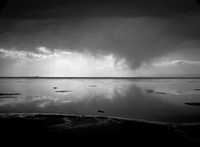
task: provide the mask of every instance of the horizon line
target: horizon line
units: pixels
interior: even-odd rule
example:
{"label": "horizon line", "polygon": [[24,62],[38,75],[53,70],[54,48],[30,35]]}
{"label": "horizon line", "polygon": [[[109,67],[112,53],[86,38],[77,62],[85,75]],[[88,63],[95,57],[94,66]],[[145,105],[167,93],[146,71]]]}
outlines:
{"label": "horizon line", "polygon": [[148,76],[140,77],[51,77],[35,76],[18,76],[16,77],[12,76],[14,77],[8,76],[3,77],[5,76],[1,77],[0,78],[14,78],[12,79],[17,78],[15,79],[19,78],[18,79],[20,78],[29,79],[27,78],[32,79],[30,78],[35,79],[200,79],[200,76],[150,76],[146,77]]}

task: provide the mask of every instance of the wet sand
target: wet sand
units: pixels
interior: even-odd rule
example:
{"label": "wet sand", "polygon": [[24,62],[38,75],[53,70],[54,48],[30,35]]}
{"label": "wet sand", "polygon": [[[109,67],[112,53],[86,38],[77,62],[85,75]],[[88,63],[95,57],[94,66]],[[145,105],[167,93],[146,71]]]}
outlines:
{"label": "wet sand", "polygon": [[45,144],[63,144],[61,143],[69,144],[69,143],[85,145],[120,145],[118,144],[127,145],[152,145],[156,146],[171,145],[175,145],[198,146],[200,143],[200,123],[179,124],[167,123],[151,122],[147,121],[126,119],[120,118],[110,117],[106,117],[83,115],[72,115],[50,114],[0,114],[0,120],[1,140],[8,144],[13,143],[21,145],[24,141],[28,141],[32,144],[44,143]]}

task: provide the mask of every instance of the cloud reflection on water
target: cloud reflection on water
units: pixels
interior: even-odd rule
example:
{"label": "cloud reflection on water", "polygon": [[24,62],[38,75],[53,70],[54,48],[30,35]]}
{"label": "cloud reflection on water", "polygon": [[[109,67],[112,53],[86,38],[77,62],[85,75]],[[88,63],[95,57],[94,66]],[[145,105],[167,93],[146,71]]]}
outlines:
{"label": "cloud reflection on water", "polygon": [[[24,91],[28,89],[23,89],[24,87],[22,82],[21,87],[21,88],[14,87],[19,85],[20,84],[12,83],[8,85],[16,88],[10,88],[13,89],[18,88],[21,92],[22,90],[22,95],[20,96],[10,97],[8,98],[0,97],[0,106],[9,105],[25,104],[32,103],[36,105],[38,107],[44,107],[51,104],[58,105],[69,103],[73,103],[83,101],[99,98],[105,99],[111,101],[117,96],[124,97],[126,96],[126,91],[134,84],[130,82],[116,81],[110,81],[112,80],[106,81],[103,80],[99,81],[99,80],[94,83],[94,81],[75,81],[69,80],[65,83],[55,83],[57,84],[59,85],[58,88],[61,91],[52,91],[52,89],[42,89],[39,92],[35,84],[29,85],[31,89],[31,93],[34,93],[38,95],[31,95],[26,91]],[[48,85],[52,85],[47,87],[52,87],[53,85],[54,83],[45,83]],[[96,85],[91,87],[92,83],[94,85]]]}

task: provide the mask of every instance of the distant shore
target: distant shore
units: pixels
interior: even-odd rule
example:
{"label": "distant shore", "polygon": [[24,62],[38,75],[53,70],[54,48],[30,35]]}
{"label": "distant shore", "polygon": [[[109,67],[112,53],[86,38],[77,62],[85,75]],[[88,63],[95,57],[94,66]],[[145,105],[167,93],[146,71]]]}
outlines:
{"label": "distant shore", "polygon": [[196,145],[200,145],[200,123],[188,123],[182,124],[178,123],[164,123],[147,121],[139,120],[135,120],[123,118],[109,117],[94,116],[84,115],[76,115],[70,114],[66,115],[56,114],[49,114],[9,113],[2,113],[0,116],[0,126],[1,134],[3,134],[3,140],[6,139],[33,139],[36,141],[42,141],[44,142],[48,140],[48,143],[53,142],[57,142],[61,143],[63,141],[77,143],[80,141],[84,144],[86,140],[91,140],[99,142],[98,144],[105,143],[116,144],[121,143],[126,144],[138,144],[143,145],[148,142],[148,145],[152,145],[161,146],[160,142],[163,142],[163,145],[186,145],[190,146]]}
{"label": "distant shore", "polygon": [[0,79],[5,79],[3,78],[8,79],[200,79],[200,77],[190,76],[192,77],[188,76],[172,77],[159,76],[157,77],[44,77],[40,76],[42,77],[38,76],[31,76],[27,77],[0,77]]}

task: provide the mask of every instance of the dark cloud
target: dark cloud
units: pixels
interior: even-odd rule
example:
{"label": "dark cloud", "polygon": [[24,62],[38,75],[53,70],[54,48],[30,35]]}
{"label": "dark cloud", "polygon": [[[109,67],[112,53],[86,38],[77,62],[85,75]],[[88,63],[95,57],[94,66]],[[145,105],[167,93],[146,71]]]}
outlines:
{"label": "dark cloud", "polygon": [[127,17],[150,16],[157,16],[172,15],[194,11],[198,8],[197,1],[193,0],[150,0],[152,1],[146,0],[88,0],[33,0],[35,1],[29,0],[20,0],[16,1],[14,0],[10,0],[4,10],[2,18],[23,19],[46,19],[53,18],[76,17]]}
{"label": "dark cloud", "polygon": [[33,50],[41,45],[51,49],[57,48],[66,49],[73,51],[82,51],[87,50],[95,54],[99,53],[103,54],[112,53],[120,57],[125,57],[131,65],[133,67],[137,67],[144,61],[148,62],[150,59],[161,56],[172,51],[184,49],[192,49],[197,50],[200,45],[199,38],[200,40],[200,17],[199,8],[196,0],[157,0],[151,1],[147,0],[133,1],[118,1],[110,0],[106,1],[102,0],[90,1],[92,0],[80,1],[75,0],[51,1],[29,1],[10,1],[5,8],[1,16],[0,35],[0,47],[8,49],[14,47],[20,50]]}

